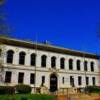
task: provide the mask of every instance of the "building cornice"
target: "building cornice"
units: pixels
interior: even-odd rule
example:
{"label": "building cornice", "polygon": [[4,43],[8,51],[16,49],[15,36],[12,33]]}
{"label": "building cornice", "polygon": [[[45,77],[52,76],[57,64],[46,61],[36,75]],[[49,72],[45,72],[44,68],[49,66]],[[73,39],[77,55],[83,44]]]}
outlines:
{"label": "building cornice", "polygon": [[84,52],[82,52],[74,50],[64,48],[51,45],[47,44],[32,42],[25,41],[23,40],[15,39],[4,37],[0,37],[0,43],[4,44],[9,45],[15,46],[28,48],[33,49],[38,49],[39,50],[53,52],[58,53],[71,55],[75,56],[84,57],[90,58],[99,59],[100,56],[95,54]]}

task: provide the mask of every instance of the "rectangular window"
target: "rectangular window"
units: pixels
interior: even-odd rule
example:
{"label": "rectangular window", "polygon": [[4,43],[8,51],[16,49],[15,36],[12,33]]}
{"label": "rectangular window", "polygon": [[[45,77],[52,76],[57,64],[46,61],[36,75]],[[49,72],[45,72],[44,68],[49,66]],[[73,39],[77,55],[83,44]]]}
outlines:
{"label": "rectangular window", "polygon": [[5,83],[11,83],[11,80],[12,72],[8,71],[6,71],[5,78]]}
{"label": "rectangular window", "polygon": [[42,84],[46,83],[45,82],[45,76],[42,76]]}
{"label": "rectangular window", "polygon": [[92,77],[92,82],[94,86],[95,84],[95,77]]}
{"label": "rectangular window", "polygon": [[73,67],[72,63],[69,63],[69,70],[73,70]]}
{"label": "rectangular window", "polygon": [[18,83],[23,83],[24,77],[24,73],[20,72],[19,71],[18,79]]}
{"label": "rectangular window", "polygon": [[94,66],[91,66],[91,71],[94,72]]}
{"label": "rectangular window", "polygon": [[86,85],[89,85],[89,77],[86,77]]}
{"label": "rectangular window", "polygon": [[36,74],[32,73],[30,75],[30,84],[35,84],[35,75]]}
{"label": "rectangular window", "polygon": [[78,85],[82,85],[82,77],[80,75],[78,78]]}
{"label": "rectangular window", "polygon": [[1,48],[0,51],[0,57],[2,53],[2,52]]}
{"label": "rectangular window", "polygon": [[65,81],[63,76],[62,81],[63,85]]}
{"label": "rectangular window", "polygon": [[74,86],[74,77],[72,76],[70,76],[70,84],[73,88]]}

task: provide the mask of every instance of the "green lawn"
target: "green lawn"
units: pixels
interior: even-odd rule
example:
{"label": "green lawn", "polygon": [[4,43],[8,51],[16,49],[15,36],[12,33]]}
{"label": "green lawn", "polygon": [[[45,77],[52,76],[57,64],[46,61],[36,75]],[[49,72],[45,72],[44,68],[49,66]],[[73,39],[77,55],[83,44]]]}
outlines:
{"label": "green lawn", "polygon": [[0,95],[0,100],[21,100],[22,95],[23,96],[25,96],[29,99],[26,100],[55,100],[55,98],[56,97],[47,95],[43,94],[45,95],[41,94],[18,94],[14,95]]}

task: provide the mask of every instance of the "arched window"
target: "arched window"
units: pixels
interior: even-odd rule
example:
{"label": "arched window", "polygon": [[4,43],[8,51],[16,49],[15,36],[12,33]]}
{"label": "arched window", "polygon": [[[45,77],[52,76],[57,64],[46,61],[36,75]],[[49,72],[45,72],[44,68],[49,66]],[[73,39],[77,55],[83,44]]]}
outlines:
{"label": "arched window", "polygon": [[31,57],[31,58],[30,62],[31,66],[36,66],[36,54],[32,53],[30,57]]}
{"label": "arched window", "polygon": [[73,60],[71,59],[69,59],[69,70],[73,70]]}
{"label": "arched window", "polygon": [[56,66],[56,57],[52,56],[54,57],[51,57],[51,68],[55,68]]}
{"label": "arched window", "polygon": [[63,69],[65,68],[65,60],[66,59],[62,58],[60,60],[60,68]]}
{"label": "arched window", "polygon": [[88,70],[87,65],[87,61],[85,61],[84,64],[84,71],[87,71]]}
{"label": "arched window", "polygon": [[13,63],[13,57],[14,51],[10,50],[8,50],[7,53],[7,63]]}
{"label": "arched window", "polygon": [[41,58],[41,65],[42,67],[46,67],[46,62],[47,56],[46,55],[42,55]]}
{"label": "arched window", "polygon": [[77,60],[76,64],[77,62],[77,70],[80,70],[80,60]]}
{"label": "arched window", "polygon": [[19,55],[19,64],[24,65],[25,63],[25,54],[26,56],[25,52],[20,52]]}
{"label": "arched window", "polygon": [[94,71],[94,62],[91,62],[90,65],[91,67],[91,71]]}

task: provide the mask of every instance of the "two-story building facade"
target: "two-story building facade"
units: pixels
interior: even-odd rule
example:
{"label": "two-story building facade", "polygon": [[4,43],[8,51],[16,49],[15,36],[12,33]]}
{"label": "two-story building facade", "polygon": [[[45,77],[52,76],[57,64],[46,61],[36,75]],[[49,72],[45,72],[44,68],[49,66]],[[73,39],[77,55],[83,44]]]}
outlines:
{"label": "two-story building facade", "polygon": [[15,85],[20,83],[25,84],[31,85],[34,88],[38,88],[42,85],[44,85],[51,91],[58,91],[62,88],[69,88],[73,87],[78,88],[82,88],[89,85],[93,85],[100,86],[100,80],[99,57],[98,55],[89,53],[72,50],[55,46],[49,44],[29,42],[21,40],[9,38],[5,38],[1,37],[0,40],[0,85]]}

